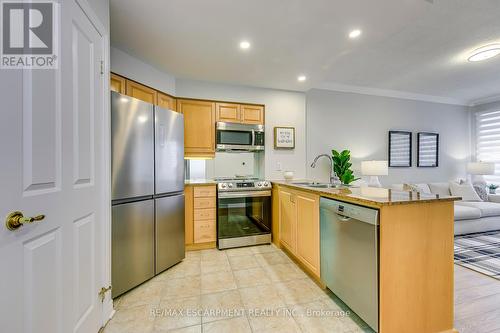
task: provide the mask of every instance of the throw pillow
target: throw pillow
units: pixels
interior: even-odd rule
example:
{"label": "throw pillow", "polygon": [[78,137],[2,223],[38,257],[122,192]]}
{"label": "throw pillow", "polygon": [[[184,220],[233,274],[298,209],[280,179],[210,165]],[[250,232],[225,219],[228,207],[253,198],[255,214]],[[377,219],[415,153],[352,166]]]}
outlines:
{"label": "throw pillow", "polygon": [[482,184],[474,184],[473,187],[475,191],[481,199],[483,201],[488,201],[488,194],[484,185]]}
{"label": "throw pillow", "polygon": [[436,194],[442,196],[449,196],[450,194],[450,192],[449,183],[429,183],[428,185],[432,194]]}
{"label": "throw pillow", "polygon": [[455,182],[450,182],[449,185],[450,187],[451,195],[456,196],[462,197],[463,202],[464,201],[482,201],[470,183],[460,184],[459,184]]}
{"label": "throw pillow", "polygon": [[414,184],[405,183],[404,185],[403,183],[403,190],[406,191],[419,192],[419,191],[418,187]]}
{"label": "throw pillow", "polygon": [[427,194],[431,194],[431,192],[428,184],[424,183],[415,183],[417,184],[412,184],[418,189],[417,191],[421,193]]}

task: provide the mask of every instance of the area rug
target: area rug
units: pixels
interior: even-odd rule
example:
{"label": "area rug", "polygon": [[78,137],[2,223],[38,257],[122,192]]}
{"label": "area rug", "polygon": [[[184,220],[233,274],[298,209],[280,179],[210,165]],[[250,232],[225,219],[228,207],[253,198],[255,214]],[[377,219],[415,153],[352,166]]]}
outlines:
{"label": "area rug", "polygon": [[500,280],[500,230],[466,235],[455,236],[454,247],[454,259],[456,264],[466,267],[492,277]]}

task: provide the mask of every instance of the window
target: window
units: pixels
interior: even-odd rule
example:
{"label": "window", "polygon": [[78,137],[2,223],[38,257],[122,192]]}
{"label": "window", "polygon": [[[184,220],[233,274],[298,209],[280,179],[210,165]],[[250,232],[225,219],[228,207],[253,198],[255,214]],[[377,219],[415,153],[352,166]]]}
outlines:
{"label": "window", "polygon": [[500,110],[496,111],[488,111],[476,113],[476,157],[477,161],[487,162],[491,162],[495,163],[495,175],[488,175],[484,177],[487,182],[496,183],[500,184]]}

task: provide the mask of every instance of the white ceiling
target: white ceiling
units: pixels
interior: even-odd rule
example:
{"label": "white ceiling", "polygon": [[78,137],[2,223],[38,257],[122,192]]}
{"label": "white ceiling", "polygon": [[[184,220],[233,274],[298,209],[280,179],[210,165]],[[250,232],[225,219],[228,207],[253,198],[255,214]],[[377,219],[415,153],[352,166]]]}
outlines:
{"label": "white ceiling", "polygon": [[[274,88],[306,91],[311,88],[319,88],[407,96],[440,100],[446,102],[466,103],[500,94],[500,57],[477,63],[469,63],[466,59],[470,51],[485,44],[500,41],[500,0],[436,0],[432,3],[424,0],[209,0],[111,0],[111,44],[178,77]],[[358,40],[348,40],[347,35],[352,28],[362,28],[363,35]],[[239,50],[238,44],[244,38],[253,44],[248,51]],[[308,81],[299,84],[296,79],[299,74],[307,75]]]}

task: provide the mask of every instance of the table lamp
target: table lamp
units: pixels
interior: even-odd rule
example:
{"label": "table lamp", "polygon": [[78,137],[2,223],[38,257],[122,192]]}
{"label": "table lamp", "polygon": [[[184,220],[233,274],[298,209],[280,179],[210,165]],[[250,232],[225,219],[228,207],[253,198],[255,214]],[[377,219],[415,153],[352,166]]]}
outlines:
{"label": "table lamp", "polygon": [[467,173],[471,175],[471,183],[475,184],[476,183],[480,183],[485,185],[486,187],[486,181],[485,181],[483,176],[486,175],[491,175],[495,174],[495,165],[494,163],[484,162],[478,161],[480,162],[469,162],[467,165]]}
{"label": "table lamp", "polygon": [[361,172],[363,176],[370,176],[368,184],[369,187],[381,187],[381,184],[377,176],[384,176],[388,175],[388,161],[361,161]]}

